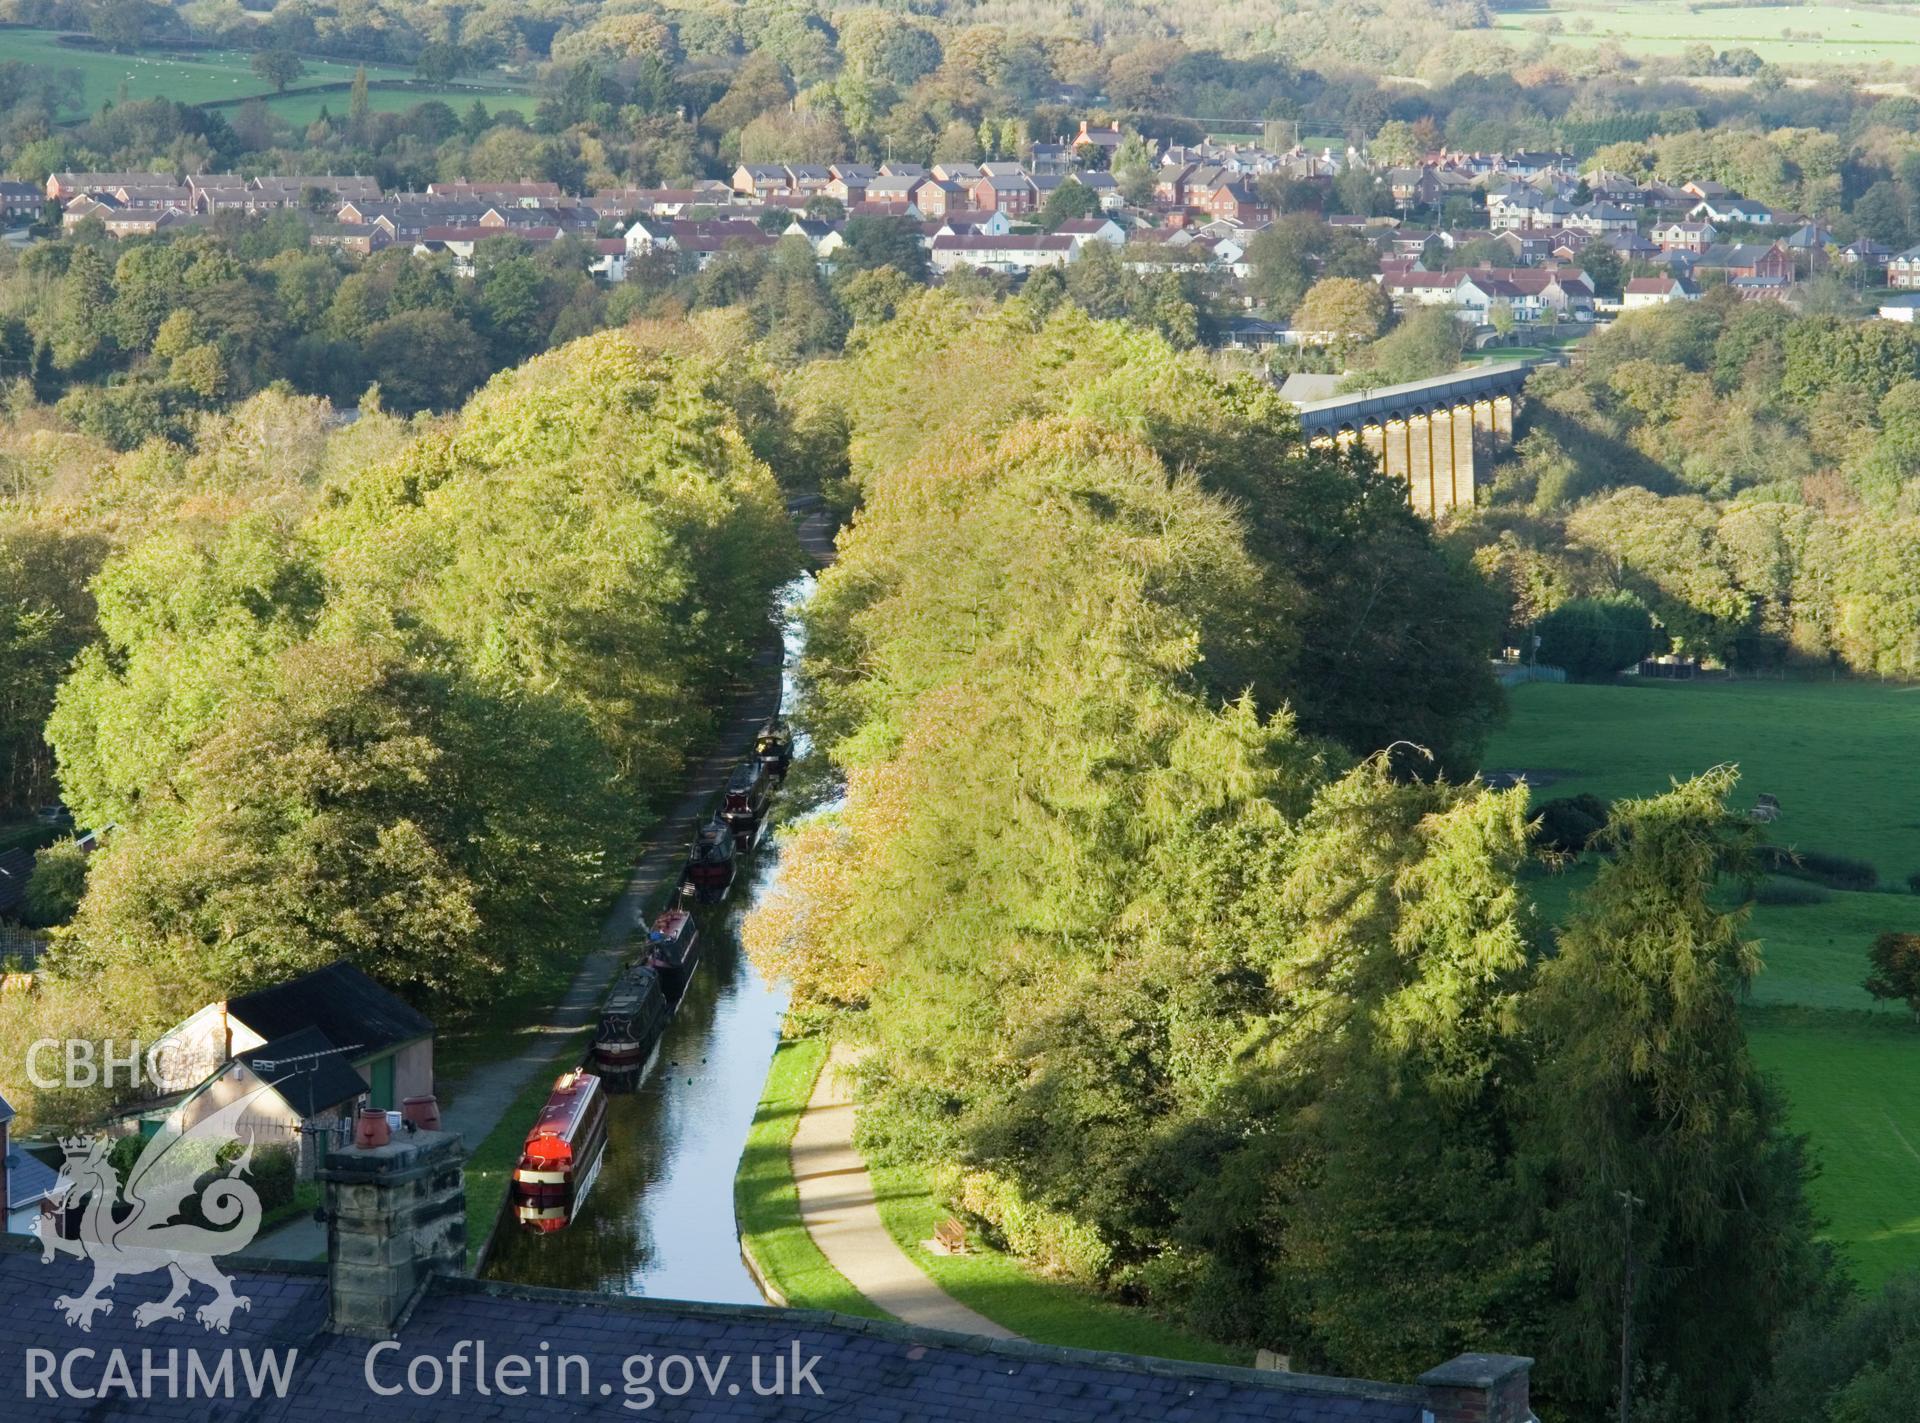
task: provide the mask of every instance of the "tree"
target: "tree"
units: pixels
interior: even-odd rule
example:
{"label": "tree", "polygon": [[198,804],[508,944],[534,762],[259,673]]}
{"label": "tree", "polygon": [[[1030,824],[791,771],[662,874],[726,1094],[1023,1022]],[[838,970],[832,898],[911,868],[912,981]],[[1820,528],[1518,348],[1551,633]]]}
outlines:
{"label": "tree", "polygon": [[1575,680],[1607,680],[1650,655],[1658,644],[1653,622],[1644,605],[1627,594],[1604,598],[1576,598],[1564,603],[1541,619],[1535,630],[1539,640],[1538,661],[1563,668]]}
{"label": "tree", "polygon": [[840,260],[844,267],[865,271],[888,267],[917,283],[924,283],[928,273],[928,260],[918,227],[907,219],[882,215],[861,214],[847,220]]}
{"label": "tree", "polygon": [[1079,218],[1096,217],[1102,212],[1098,194],[1092,189],[1074,179],[1068,179],[1052,191],[1042,205],[1039,215],[1041,226],[1048,232],[1056,231],[1063,222]]}
{"label": "tree", "polygon": [[1292,316],[1292,324],[1299,332],[1332,333],[1336,341],[1370,340],[1379,335],[1391,311],[1390,303],[1377,284],[1356,278],[1330,277],[1316,282],[1307,292]]}
{"label": "tree", "polygon": [[1920,935],[1890,930],[1878,936],[1869,947],[1868,954],[1871,970],[1863,986],[1876,999],[1905,1001],[1916,1020],[1920,1022]]}
{"label": "tree", "polygon": [[284,93],[287,87],[305,74],[305,65],[298,55],[288,49],[275,48],[255,51],[251,64],[253,73],[274,86],[276,92]]}
{"label": "tree", "polygon": [[1423,307],[1402,318],[1397,325],[1373,345],[1360,364],[1360,373],[1350,383],[1359,388],[1405,383],[1445,374],[1458,368],[1467,338],[1466,326],[1446,307]]}
{"label": "tree", "polygon": [[1754,830],[1725,809],[1736,773],[1723,767],[1650,799],[1619,802],[1599,840],[1610,853],[1558,936],[1558,953],[1543,962],[1530,1014],[1543,1048],[1525,1149],[1539,1161],[1556,1282],[1543,1314],[1549,1329],[1541,1380],[1578,1416],[1597,1416],[1616,1393],[1622,1311],[1631,1306],[1633,1359],[1694,1417],[1715,1422],[1750,1416],[1751,1397],[1765,1378],[1776,1332],[1820,1278],[1805,1187],[1804,1143],[1787,1132],[1783,1102],[1751,1062],[1741,1024],[1740,997],[1758,964],[1757,946],[1742,936],[1742,913],[1719,908],[1714,895],[1720,876],[1748,874]]}

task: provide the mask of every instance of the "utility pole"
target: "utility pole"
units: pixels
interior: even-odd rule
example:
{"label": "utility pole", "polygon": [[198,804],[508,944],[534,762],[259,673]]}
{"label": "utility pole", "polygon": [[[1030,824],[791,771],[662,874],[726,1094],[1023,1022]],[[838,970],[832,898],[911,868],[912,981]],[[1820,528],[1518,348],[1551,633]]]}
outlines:
{"label": "utility pole", "polygon": [[1633,1230],[1633,1214],[1635,1206],[1645,1204],[1629,1190],[1618,1193],[1623,1203],[1625,1229],[1623,1287],[1620,1353],[1620,1386],[1618,1417],[1620,1423],[1630,1423],[1632,1313],[1635,1269]]}

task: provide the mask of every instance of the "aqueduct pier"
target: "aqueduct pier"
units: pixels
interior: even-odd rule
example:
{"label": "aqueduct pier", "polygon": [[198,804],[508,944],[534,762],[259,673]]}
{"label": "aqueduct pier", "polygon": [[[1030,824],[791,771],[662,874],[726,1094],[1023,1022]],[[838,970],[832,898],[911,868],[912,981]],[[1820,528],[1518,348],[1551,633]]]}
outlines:
{"label": "aqueduct pier", "polygon": [[1539,362],[1513,361],[1406,384],[1376,388],[1297,405],[1303,437],[1313,444],[1346,447],[1361,442],[1379,458],[1386,474],[1406,481],[1413,508],[1434,518],[1459,505],[1471,506],[1475,500],[1476,461],[1484,462],[1511,443],[1514,409],[1529,374]]}

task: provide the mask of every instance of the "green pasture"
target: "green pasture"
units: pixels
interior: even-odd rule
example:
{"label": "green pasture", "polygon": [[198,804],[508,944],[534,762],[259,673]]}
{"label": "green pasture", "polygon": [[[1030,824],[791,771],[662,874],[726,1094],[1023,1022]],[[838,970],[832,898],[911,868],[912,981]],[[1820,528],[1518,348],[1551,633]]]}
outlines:
{"label": "green pasture", "polygon": [[[56,32],[0,27],[0,62],[15,60],[44,69],[75,69],[82,75],[85,99],[74,115],[92,111],[124,91],[128,99],[166,98],[189,104],[270,94],[273,88],[252,72],[249,51],[175,51],[120,55],[97,47],[62,44]],[[306,72],[300,84],[352,81],[355,65],[305,57]],[[412,71],[399,67],[368,65],[369,80],[410,78]],[[345,108],[345,93],[341,93],[339,107]]]}
{"label": "green pasture", "polygon": [[1886,62],[1902,65],[1920,63],[1920,13],[1867,4],[1689,6],[1673,0],[1624,0],[1614,5],[1570,0],[1566,3],[1503,7],[1494,14],[1494,26],[1509,43],[1521,43],[1539,33],[1542,21],[1557,20],[1561,28],[1548,36],[1553,44],[1591,46],[1613,42],[1629,53],[1670,56],[1702,42],[1717,51],[1749,47],[1765,62],[1787,65],[1856,65]]}
{"label": "green pasture", "polygon": [[[369,107],[376,112],[403,112],[420,104],[436,100],[449,106],[462,117],[477,98],[491,113],[512,108],[530,116],[537,101],[532,95],[520,92],[478,87],[413,87],[404,89],[369,88]],[[303,127],[317,119],[323,107],[336,119],[345,117],[350,103],[347,91],[295,92],[264,98],[265,108],[294,126]]]}
{"label": "green pasture", "polygon": [[[1585,792],[1608,799],[1657,793],[1675,779],[1730,761],[1742,771],[1736,807],[1763,791],[1779,797],[1784,812],[1769,834],[1776,843],[1866,859],[1881,873],[1879,892],[1830,892],[1818,904],[1754,906],[1747,930],[1761,946],[1763,968],[1750,990],[1748,1025],[1754,1058],[1787,1090],[1795,1127],[1810,1137],[1820,1168],[1813,1196],[1830,1238],[1849,1260],[1861,1284],[1871,1287],[1898,1270],[1920,1267],[1920,1031],[1902,1005],[1878,1003],[1862,990],[1868,942],[1887,929],[1920,931],[1920,896],[1907,891],[1906,876],[1920,866],[1920,772],[1912,753],[1920,743],[1920,690],[1860,682],[1743,681],[1606,686],[1529,684],[1513,690],[1511,720],[1494,737],[1485,761],[1487,768],[1552,773],[1557,779],[1534,792],[1536,801]],[[1535,902],[1544,918],[1559,921],[1592,873],[1584,869],[1532,879]]]}

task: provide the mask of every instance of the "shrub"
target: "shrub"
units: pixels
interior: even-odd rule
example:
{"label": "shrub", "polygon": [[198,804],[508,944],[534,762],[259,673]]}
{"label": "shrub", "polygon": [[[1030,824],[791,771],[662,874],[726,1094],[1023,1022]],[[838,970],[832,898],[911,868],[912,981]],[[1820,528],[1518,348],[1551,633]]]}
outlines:
{"label": "shrub", "polygon": [[65,923],[71,919],[85,893],[88,857],[73,839],[65,839],[39,851],[25,889],[25,909],[27,922],[35,927],[48,927]]}
{"label": "shrub", "polygon": [[1757,904],[1776,907],[1790,907],[1817,904],[1829,901],[1831,897],[1830,891],[1816,883],[1771,875],[1755,888],[1753,899]]}
{"label": "shrub", "polygon": [[1563,854],[1576,855],[1586,851],[1592,839],[1607,823],[1609,813],[1606,803],[1590,793],[1546,801],[1540,805],[1535,838],[1543,846]]}
{"label": "shrub", "polygon": [[1773,874],[1813,881],[1833,889],[1852,891],[1870,891],[1878,885],[1877,869],[1868,862],[1820,851],[1768,845],[1759,847],[1757,855],[1761,867]]}
{"label": "shrub", "polygon": [[1911,893],[1920,894],[1920,870],[1910,874],[1907,878],[1907,884]]}
{"label": "shrub", "polygon": [[1659,635],[1645,606],[1630,595],[1621,594],[1603,598],[1574,598],[1547,615],[1537,625],[1539,661],[1563,668],[1575,680],[1606,680],[1650,655],[1659,645]]}

